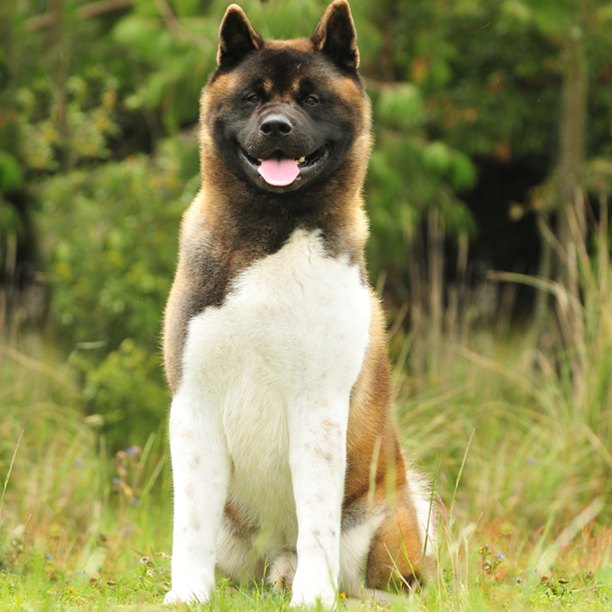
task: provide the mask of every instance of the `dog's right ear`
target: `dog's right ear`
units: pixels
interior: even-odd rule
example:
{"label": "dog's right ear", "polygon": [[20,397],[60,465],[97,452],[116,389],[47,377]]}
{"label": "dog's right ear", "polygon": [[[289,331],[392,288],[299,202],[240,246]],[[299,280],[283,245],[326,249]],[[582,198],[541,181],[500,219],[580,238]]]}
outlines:
{"label": "dog's right ear", "polygon": [[253,28],[242,8],[232,3],[228,8],[222,21],[219,32],[219,44],[217,56],[217,66],[229,68],[242,60],[250,53],[262,47],[263,43],[263,39]]}

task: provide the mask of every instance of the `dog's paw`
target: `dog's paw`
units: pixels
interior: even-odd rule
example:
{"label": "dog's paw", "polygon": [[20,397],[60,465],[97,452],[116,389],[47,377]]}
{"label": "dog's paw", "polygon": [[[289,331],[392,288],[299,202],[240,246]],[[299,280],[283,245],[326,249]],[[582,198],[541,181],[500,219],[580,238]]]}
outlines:
{"label": "dog's paw", "polygon": [[205,603],[210,599],[210,595],[202,590],[196,592],[189,590],[182,590],[179,592],[173,589],[167,593],[164,599],[164,605],[175,605],[183,603]]}
{"label": "dog's paw", "polygon": [[334,592],[322,593],[312,590],[296,592],[294,588],[290,603],[290,607],[308,607],[308,608],[321,605],[322,608],[326,610],[331,610],[335,608],[336,604],[336,593]]}
{"label": "dog's paw", "polygon": [[317,559],[307,559],[298,563],[298,567],[293,581],[292,590],[292,598],[290,604],[293,607],[308,606],[315,606],[320,602],[324,609],[330,609],[334,608],[337,598],[337,591],[335,586],[337,582],[337,578],[326,564]]}
{"label": "dog's paw", "polygon": [[292,552],[287,552],[279,555],[274,561],[267,577],[267,582],[273,585],[273,593],[283,593],[290,588],[293,582],[297,565],[297,555]]}
{"label": "dog's paw", "polygon": [[169,591],[165,596],[164,601],[164,605],[175,605],[181,603],[183,601],[179,595],[173,591]]}
{"label": "dog's paw", "polygon": [[331,587],[331,584],[320,584],[318,588],[315,585],[316,580],[309,584],[306,584],[299,579],[294,581],[292,591],[292,598],[290,604],[291,607],[311,607],[320,604],[325,609],[334,609],[336,602],[336,590]]}

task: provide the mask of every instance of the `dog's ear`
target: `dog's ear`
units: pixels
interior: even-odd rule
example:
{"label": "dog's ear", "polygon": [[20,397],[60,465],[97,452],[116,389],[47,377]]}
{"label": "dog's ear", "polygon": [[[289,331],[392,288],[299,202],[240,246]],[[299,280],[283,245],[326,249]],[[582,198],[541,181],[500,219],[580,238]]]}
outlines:
{"label": "dog's ear", "polygon": [[219,32],[219,44],[217,56],[217,64],[221,67],[231,67],[243,59],[250,53],[262,47],[263,43],[263,39],[253,28],[242,8],[237,5],[233,4],[228,7],[221,24]]}
{"label": "dog's ear", "polygon": [[327,8],[316,28],[311,38],[315,48],[323,53],[333,62],[341,68],[355,71],[359,65],[359,52],[357,46],[357,36],[349,5],[348,0],[334,0]]}

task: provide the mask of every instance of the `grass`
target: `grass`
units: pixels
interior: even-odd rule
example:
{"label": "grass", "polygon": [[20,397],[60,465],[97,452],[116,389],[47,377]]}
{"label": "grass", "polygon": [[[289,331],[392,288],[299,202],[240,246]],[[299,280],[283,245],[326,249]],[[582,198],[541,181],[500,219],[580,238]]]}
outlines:
{"label": "grass", "polygon": [[[580,285],[581,299],[555,283],[539,279],[505,278],[534,284],[554,296],[559,323],[538,339],[531,330],[498,333],[488,330],[470,333],[469,343],[445,343],[445,372],[429,371],[421,381],[410,377],[402,364],[411,349],[411,339],[396,335],[391,344],[397,362],[395,384],[398,423],[407,451],[427,473],[436,474],[436,503],[439,513],[437,557],[427,586],[407,599],[391,595],[386,602],[344,601],[345,608],[432,611],[546,610],[610,611],[612,604],[612,271],[606,254],[590,259],[578,239],[573,263]],[[85,418],[79,388],[71,368],[34,334],[0,348],[0,602],[0,611],[162,610],[163,595],[169,587],[171,520],[171,488],[164,423],[142,448],[131,445],[109,458],[96,415]],[[206,610],[282,610],[288,608],[288,597],[273,594],[262,584],[246,591],[220,579],[217,592]]]}
{"label": "grass", "polygon": [[[432,380],[426,392],[410,394],[410,379],[399,380],[398,419],[408,450],[432,474],[440,465],[437,480],[439,514],[437,565],[426,588],[407,599],[393,597],[381,607],[391,610],[555,610],[560,607],[576,610],[608,610],[612,608],[612,529],[610,524],[610,484],[604,480],[606,457],[583,433],[572,414],[563,418],[551,403],[557,395],[543,385],[547,375],[525,356],[532,350],[528,333],[509,344],[496,343],[488,356],[474,348],[459,347],[451,379]],[[26,353],[4,347],[1,357],[1,464],[4,475],[11,471],[0,517],[1,569],[0,574],[0,610],[30,611],[81,610],[158,610],[168,587],[170,563],[170,485],[163,428],[142,448],[129,447],[112,458],[105,457],[103,440],[91,419],[82,418],[69,373],[42,348]],[[279,610],[287,608],[288,598],[272,594],[265,586],[245,591],[222,582],[209,608],[216,610]],[[373,609],[375,605],[351,600],[346,606],[352,609]]]}

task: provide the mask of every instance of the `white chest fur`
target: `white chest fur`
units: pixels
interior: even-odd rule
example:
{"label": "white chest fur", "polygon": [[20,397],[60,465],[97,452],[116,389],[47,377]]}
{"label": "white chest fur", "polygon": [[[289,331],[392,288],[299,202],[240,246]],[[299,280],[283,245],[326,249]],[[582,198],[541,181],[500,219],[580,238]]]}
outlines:
{"label": "white chest fur", "polygon": [[[171,418],[171,440],[175,481],[175,556],[177,539],[176,521],[186,522],[185,529],[218,519],[211,515],[210,505],[224,506],[213,498],[231,497],[261,530],[268,533],[268,546],[299,548],[302,540],[305,579],[316,583],[305,588],[329,593],[330,570],[337,576],[337,553],[346,456],[346,431],[351,390],[361,369],[367,345],[371,310],[369,292],[360,277],[360,269],[346,260],[327,257],[318,233],[297,230],[279,252],[258,261],[237,277],[222,306],[208,308],[190,322],[183,355],[183,379],[173,402]],[[325,559],[321,585],[305,560],[313,550],[313,568],[322,562],[314,550],[322,547]],[[327,521],[330,536],[320,534]]]}

